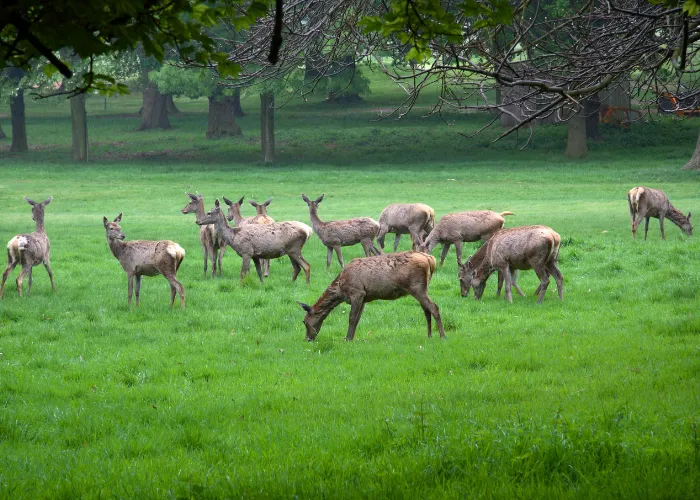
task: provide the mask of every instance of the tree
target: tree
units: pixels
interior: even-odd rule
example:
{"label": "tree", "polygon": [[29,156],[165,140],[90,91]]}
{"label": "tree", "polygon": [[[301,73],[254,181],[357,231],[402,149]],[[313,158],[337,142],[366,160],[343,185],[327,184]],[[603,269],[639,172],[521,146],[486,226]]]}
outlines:
{"label": "tree", "polygon": [[[174,47],[183,59],[202,64],[216,64],[221,74],[234,74],[238,67],[228,60],[225,54],[217,50],[215,42],[202,27],[215,25],[219,17],[230,17],[242,25],[250,24],[268,6],[266,1],[255,1],[244,4],[244,0],[213,2],[202,0],[103,0],[99,2],[86,2],[78,0],[18,0],[0,3],[0,69],[11,67],[28,69],[34,59],[44,59],[46,73],[57,71],[67,78],[74,76],[70,66],[55,53],[60,49],[68,48],[79,57],[93,61],[97,56],[130,50],[142,43],[146,54],[162,62],[167,47]],[[126,87],[109,76],[96,72],[92,66],[82,77],[82,83],[72,92],[83,92],[90,88],[116,92],[127,92]]]}

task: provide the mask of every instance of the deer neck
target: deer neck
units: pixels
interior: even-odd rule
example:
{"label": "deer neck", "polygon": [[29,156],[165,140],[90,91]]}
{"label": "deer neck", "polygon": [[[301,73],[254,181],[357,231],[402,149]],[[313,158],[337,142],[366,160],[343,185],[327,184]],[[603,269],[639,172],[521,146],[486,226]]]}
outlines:
{"label": "deer neck", "polygon": [[219,212],[219,214],[214,224],[215,231],[230,245],[233,240],[237,232],[238,232],[239,228],[235,228],[230,226],[226,220],[223,212]]}
{"label": "deer neck", "polygon": [[319,228],[323,229],[322,228],[327,224],[321,220],[318,216],[316,207],[310,207],[310,218],[312,226],[314,230],[314,231],[318,232],[317,229]]}
{"label": "deer neck", "polygon": [[200,198],[197,205],[196,210],[196,215],[197,219],[195,220],[199,220],[203,218],[205,214],[205,210],[204,203],[203,199]]}
{"label": "deer neck", "polygon": [[313,314],[316,318],[317,324],[319,329],[325,319],[337,306],[345,301],[345,297],[337,288],[333,282],[312,307]]}
{"label": "deer neck", "polygon": [[107,238],[109,247],[114,257],[119,260],[125,247],[127,246],[125,242],[112,238]]}
{"label": "deer neck", "polygon": [[678,210],[676,208],[669,204],[669,209],[671,209],[667,213],[665,217],[672,221],[676,226],[681,227],[688,222],[688,218],[684,215]]}
{"label": "deer neck", "polygon": [[237,204],[239,203],[237,203],[232,206],[233,210],[233,218],[236,225],[239,226],[241,222],[243,219],[240,209],[240,205]]}
{"label": "deer neck", "polygon": [[38,233],[45,233],[44,217],[43,213],[36,217],[36,227],[35,231]]}

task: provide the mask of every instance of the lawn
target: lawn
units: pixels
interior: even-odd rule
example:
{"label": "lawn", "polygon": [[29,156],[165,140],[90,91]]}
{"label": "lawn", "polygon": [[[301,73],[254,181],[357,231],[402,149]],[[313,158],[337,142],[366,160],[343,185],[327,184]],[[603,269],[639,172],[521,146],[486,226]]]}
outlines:
{"label": "lawn", "polygon": [[[57,290],[53,295],[44,268],[36,267],[31,297],[17,297],[12,273],[0,306],[0,498],[463,498],[467,497],[696,498],[700,492],[700,314],[700,243],[667,221],[665,242],[653,218],[647,239],[632,240],[625,192],[636,184],[662,188],[683,213],[700,211],[699,174],[680,170],[697,140],[697,123],[663,120],[622,131],[606,127],[585,161],[564,160],[565,128],[541,126],[528,150],[520,152],[523,135],[490,145],[498,130],[468,139],[458,134],[477,130],[485,120],[479,115],[424,116],[425,107],[401,120],[377,120],[378,112],[401,102],[380,89],[360,108],[346,109],[316,100],[289,103],[276,114],[279,162],[270,167],[260,163],[257,101],[253,95],[243,102],[248,115],[240,120],[244,138],[206,141],[206,101],[176,101],[184,114],[172,118],[172,130],[137,133],[137,96],[109,100],[89,99],[91,161],[84,166],[70,161],[70,123],[65,102],[28,102],[29,154],[9,155],[7,139],[0,143],[0,241],[34,229],[25,195],[38,201],[54,196],[45,213]],[[318,214],[323,220],[378,215],[389,202],[424,202],[438,215],[468,209],[512,210],[508,225],[546,224],[562,235],[560,267],[565,279],[565,300],[559,302],[553,281],[541,306],[532,294],[539,282],[532,271],[521,272],[519,284],[529,294],[508,304],[495,296],[495,276],[480,302],[460,297],[454,249],[432,278],[430,295],[440,308],[448,338],[428,337],[421,307],[411,298],[368,304],[353,343],[344,342],[350,306],[339,306],[329,317],[315,342],[304,342],[303,312],[296,302],[314,303],[340,270],[337,261],[326,271],[324,247],[314,234],[303,250],[311,266],[311,284],[291,281],[292,268],[287,258],[272,261],[270,277],[261,285],[254,272],[239,282],[240,259],[230,248],[223,261],[224,278],[205,278],[195,217],[179,213],[196,189],[210,207],[216,197],[272,200],[268,213],[277,220],[310,221],[301,193],[314,198],[326,193]],[[144,278],[140,308],[127,308],[127,278],[107,247],[101,218],[120,214],[126,239],[171,239],[188,252],[178,275],[186,290],[187,307],[169,310],[169,286],[162,277]],[[363,255],[360,246],[344,249],[345,262]]]}

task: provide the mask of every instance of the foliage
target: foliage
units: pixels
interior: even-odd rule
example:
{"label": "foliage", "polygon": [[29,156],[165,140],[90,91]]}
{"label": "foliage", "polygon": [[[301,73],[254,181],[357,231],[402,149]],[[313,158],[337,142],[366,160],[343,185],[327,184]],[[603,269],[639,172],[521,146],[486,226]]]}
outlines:
{"label": "foliage", "polygon": [[349,97],[366,96],[370,94],[370,80],[363,72],[351,67],[330,76],[321,79],[316,89],[321,91],[327,94],[329,100],[337,101],[341,101]]}
{"label": "foliage", "polygon": [[183,96],[193,99],[213,96],[217,91],[217,80],[213,72],[204,69],[182,68],[173,65],[165,64],[157,71],[150,72],[149,75],[150,80],[155,83],[162,94],[170,94],[174,96]]}
{"label": "foliage", "polygon": [[[146,2],[135,0],[104,0],[94,1],[58,0],[47,2],[36,0],[23,0],[16,2],[3,2],[0,7],[0,67],[28,68],[34,59],[42,58],[47,77],[57,71],[69,78],[73,73],[69,63],[54,53],[60,49],[68,48],[82,59],[92,59],[98,56],[130,50],[141,44],[146,54],[161,62],[170,48],[175,49],[183,59],[201,64],[216,64],[222,76],[235,74],[240,68],[217,49],[216,43],[203,27],[212,26],[218,22],[219,17],[226,16],[234,21],[239,28],[247,26],[267,11],[267,1],[245,3],[240,0],[218,2],[207,0],[157,0]],[[127,89],[111,75],[97,72],[92,67],[82,78],[81,90],[92,88],[108,92],[124,93]]]}

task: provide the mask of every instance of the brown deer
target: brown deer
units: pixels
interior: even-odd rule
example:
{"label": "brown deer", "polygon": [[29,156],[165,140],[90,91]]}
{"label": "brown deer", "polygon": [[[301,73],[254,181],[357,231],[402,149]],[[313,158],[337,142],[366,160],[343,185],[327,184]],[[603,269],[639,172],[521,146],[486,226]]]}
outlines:
{"label": "brown deer", "polygon": [[329,286],[313,306],[298,302],[307,313],[304,319],[306,330],[306,340],[313,341],[318,334],[324,321],[331,311],[341,303],[349,303],[351,307],[349,318],[349,325],[346,340],[352,341],[366,303],[376,300],[393,300],[410,294],[421,304],[427,321],[428,337],[432,336],[431,316],[435,318],[441,337],[445,336],[438,306],[428,297],[428,286],[436,265],[435,258],[427,254],[415,252],[402,252],[369,257],[353,259],[341,272]]}
{"label": "brown deer", "polygon": [[692,237],[693,226],[690,220],[691,216],[690,211],[686,217],[671,204],[663,191],[645,187],[634,187],[628,193],[628,199],[632,228],[633,238],[636,239],[637,228],[642,219],[645,219],[644,239],[647,239],[649,220],[652,217],[659,219],[662,240],[665,240],[664,225],[664,218],[668,218],[685,233]]}
{"label": "brown deer", "polygon": [[345,267],[342,255],[341,247],[361,243],[366,256],[378,255],[382,252],[376,248],[373,241],[379,230],[379,224],[373,219],[366,217],[324,222],[318,216],[318,206],[324,198],[324,194],[312,201],[302,193],[302,199],[308,204],[313,230],[327,248],[327,270],[330,266],[334,249],[341,268]]}
{"label": "brown deer", "polygon": [[504,216],[515,215],[508,211],[500,213],[484,210],[450,213],[443,216],[420,246],[418,250],[430,254],[438,243],[442,243],[443,247],[440,262],[440,267],[444,264],[450,245],[455,245],[458,265],[462,267],[462,254],[463,242],[487,241],[493,233],[503,228],[505,221]]}
{"label": "brown deer", "polygon": [[170,284],[171,294],[170,307],[173,307],[176,294],[180,294],[180,306],[185,307],[185,293],[183,285],[176,278],[177,272],[185,256],[185,251],[178,244],[168,240],[153,241],[141,240],[123,241],[125,237],[119,224],[122,217],[121,213],[110,223],[107,218],[103,216],[103,224],[106,230],[106,238],[113,255],[117,258],[128,277],[128,303],[130,307],[135,283],[136,306],[139,306],[141,281],[142,276],[156,276],[162,274]]}
{"label": "brown deer", "polygon": [[312,229],[304,223],[292,221],[268,224],[246,224],[240,227],[229,227],[217,198],[214,208],[206,213],[203,218],[198,220],[197,224],[214,224],[217,231],[228,245],[243,259],[240,276],[241,282],[249,270],[252,258],[262,284],[263,276],[260,260],[277,258],[288,255],[294,269],[292,279],[295,281],[301,269],[305,272],[307,284],[310,279],[310,266],[302,254],[303,246],[312,234]]}
{"label": "brown deer", "polygon": [[380,228],[377,236],[377,240],[381,248],[384,249],[384,238],[387,233],[395,233],[394,250],[396,252],[402,234],[410,234],[412,241],[412,248],[415,252],[425,237],[431,232],[434,226],[435,220],[434,210],[427,205],[419,203],[415,204],[393,204],[386,207],[381,213],[379,217],[379,222]]}
{"label": "brown deer", "polygon": [[[242,217],[240,209],[244,199],[242,196],[238,202],[232,202],[225,197],[223,197],[224,202],[229,206],[227,217],[228,221],[232,221],[239,227],[248,224],[270,224],[275,222],[273,218],[269,217],[267,213],[267,209],[273,198],[268,199],[265,203],[259,204],[252,200],[248,201],[256,210],[256,215],[249,217]],[[270,263],[270,259],[263,259],[262,264],[265,278],[269,276]]]}
{"label": "brown deer", "polygon": [[560,235],[547,226],[523,226],[498,231],[492,235],[488,242],[478,249],[460,269],[458,274],[460,282],[462,296],[466,296],[473,286],[476,300],[481,298],[488,278],[496,270],[503,275],[505,282],[505,299],[512,303],[513,271],[518,270],[534,269],[541,282],[534,294],[539,294],[538,304],[542,302],[549,283],[549,276],[552,275],[556,282],[559,296],[563,301],[563,277],[558,267],[558,256],[560,244]]}
{"label": "brown deer", "polygon": [[[208,260],[211,260],[212,266],[212,278],[216,277],[217,265],[218,260],[218,273],[221,278],[222,274],[222,260],[224,256],[226,246],[222,239],[217,234],[213,225],[199,226],[200,232],[200,240],[204,257],[204,277],[207,277]],[[205,212],[203,197],[200,193],[192,194],[184,192],[190,198],[190,202],[180,211],[184,214],[195,213],[197,218],[202,218]]]}
{"label": "brown deer", "polygon": [[28,284],[27,295],[30,295],[32,284],[32,268],[39,264],[43,264],[48,274],[51,284],[52,291],[55,292],[54,280],[50,264],[50,241],[45,231],[44,220],[45,207],[52,201],[52,196],[40,203],[35,202],[25,196],[26,201],[32,206],[32,217],[36,224],[36,229],[32,233],[16,235],[7,243],[7,251],[8,263],[2,277],[2,282],[0,286],[0,299],[2,299],[6,280],[11,271],[20,263],[21,270],[16,282],[17,290],[21,298],[22,294],[23,279],[28,275]]}

